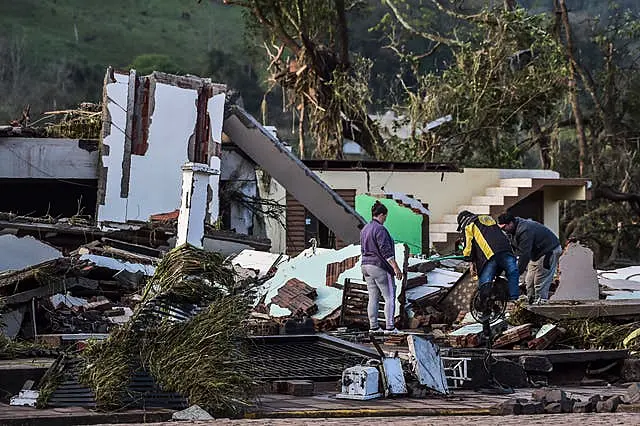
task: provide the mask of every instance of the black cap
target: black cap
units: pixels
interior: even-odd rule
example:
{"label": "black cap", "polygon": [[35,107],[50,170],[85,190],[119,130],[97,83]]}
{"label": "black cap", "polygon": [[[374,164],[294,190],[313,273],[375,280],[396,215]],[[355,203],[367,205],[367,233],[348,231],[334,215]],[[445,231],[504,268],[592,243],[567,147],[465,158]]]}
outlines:
{"label": "black cap", "polygon": [[475,220],[477,216],[473,213],[469,211],[465,210],[458,214],[457,219],[458,226],[457,230],[459,233],[463,229],[469,224]]}

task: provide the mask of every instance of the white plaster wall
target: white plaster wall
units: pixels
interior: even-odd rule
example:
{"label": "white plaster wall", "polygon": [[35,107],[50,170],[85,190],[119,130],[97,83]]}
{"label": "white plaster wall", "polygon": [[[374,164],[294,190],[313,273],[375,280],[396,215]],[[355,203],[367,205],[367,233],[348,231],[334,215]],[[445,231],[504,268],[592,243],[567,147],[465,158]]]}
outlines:
{"label": "white plaster wall", "polygon": [[120,178],[122,174],[122,161],[124,153],[124,145],[125,137],[128,84],[129,76],[115,73],[116,82],[107,84],[105,88],[107,96],[107,107],[110,117],[111,124],[108,135],[103,140],[103,144],[109,146],[109,154],[102,157],[103,166],[107,168],[107,177],[105,187],[104,205],[98,205],[98,222],[109,221],[121,223],[126,222],[127,199],[120,197]]}
{"label": "white plaster wall", "polygon": [[197,91],[157,83],[155,90],[155,105],[149,129],[148,149],[145,155],[131,155],[130,187],[126,215],[127,220],[148,221],[150,216],[154,214],[170,212],[179,208],[182,182],[182,165],[188,162],[188,140],[194,132],[197,112],[196,107]]}
{"label": "white plaster wall", "polygon": [[[225,94],[221,93],[209,98],[207,110],[209,114],[210,120],[211,140],[216,143],[221,144],[222,140],[222,130],[224,114]],[[209,220],[210,224],[215,224],[219,217],[219,212],[220,208],[219,201],[219,184],[221,177],[218,173],[210,176],[209,183],[214,195],[209,204]],[[212,155],[209,163],[210,167],[216,170],[221,170],[221,158]]]}
{"label": "white plaster wall", "polygon": [[46,178],[69,179],[96,179],[97,175],[98,151],[90,152],[79,147],[78,139],[48,138],[0,138],[0,178]]}
{"label": "white plaster wall", "polygon": [[[104,144],[109,146],[109,156],[103,156],[103,164],[108,170],[105,192],[105,203],[98,208],[98,222],[126,223],[128,221],[148,221],[151,215],[170,212],[180,208],[182,177],[181,166],[188,162],[188,147],[189,139],[194,132],[197,113],[196,105],[197,91],[159,83],[155,83],[154,100],[154,108],[150,122],[147,152],[143,155],[132,155],[130,173],[128,198],[121,198],[120,193],[125,137],[128,84],[128,75],[115,74],[116,82],[107,84],[108,107],[112,123],[110,133],[104,140]],[[214,96],[209,101],[209,114],[211,122],[211,138],[217,142],[221,141],[223,115],[224,111],[224,94]],[[214,175],[209,178],[209,185],[215,190],[213,198],[209,205],[212,223],[218,219],[218,189],[219,175]],[[210,167],[220,170],[220,159],[211,156]]]}
{"label": "white plaster wall", "polygon": [[261,170],[255,170],[258,187],[258,192],[261,199],[268,199],[277,202],[283,206],[281,217],[280,216],[281,223],[276,219],[265,217],[265,222],[266,236],[271,240],[271,247],[270,251],[273,253],[286,253],[286,231],[282,224],[286,223],[286,192],[285,188],[272,178],[266,183],[264,177],[265,172]]}

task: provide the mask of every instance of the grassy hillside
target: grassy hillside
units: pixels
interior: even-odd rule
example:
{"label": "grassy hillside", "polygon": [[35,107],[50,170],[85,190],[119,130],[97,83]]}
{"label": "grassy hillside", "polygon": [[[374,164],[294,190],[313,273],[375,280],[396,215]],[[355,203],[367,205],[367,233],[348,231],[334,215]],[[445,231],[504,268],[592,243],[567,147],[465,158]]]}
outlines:
{"label": "grassy hillside", "polygon": [[214,52],[217,58],[231,55],[239,64],[248,63],[244,41],[244,29],[240,9],[210,1],[184,0],[113,0],[106,2],[91,0],[0,0],[0,53],[4,59],[0,65],[0,120],[15,117],[24,104],[30,103],[35,110],[65,107],[83,100],[99,100],[104,69],[109,65],[125,69],[140,55],[163,55],[156,62],[167,64],[169,71],[205,75],[211,72],[211,58]]}
{"label": "grassy hillside", "polygon": [[23,37],[30,53],[44,59],[67,57],[84,60],[91,64],[105,66],[109,64],[125,66],[131,63],[136,56],[149,53],[164,54],[173,58],[188,71],[204,71],[208,50],[217,49],[230,53],[241,51],[243,31],[242,19],[238,9],[206,1],[199,3],[195,0],[112,0],[107,2],[80,0],[25,0],[17,1],[3,0],[0,24],[4,28],[8,28],[14,37]]}

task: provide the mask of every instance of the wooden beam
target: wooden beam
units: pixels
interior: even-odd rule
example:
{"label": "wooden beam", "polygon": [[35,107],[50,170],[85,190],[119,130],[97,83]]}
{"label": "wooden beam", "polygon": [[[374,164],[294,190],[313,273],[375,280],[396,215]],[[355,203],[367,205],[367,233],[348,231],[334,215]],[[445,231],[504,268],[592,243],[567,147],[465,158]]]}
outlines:
{"label": "wooden beam", "polygon": [[601,301],[581,302],[577,304],[573,303],[552,303],[541,305],[527,305],[526,309],[535,314],[558,321],[565,319],[586,319],[604,317],[630,317],[640,315],[640,300],[615,300],[610,301],[602,300]]}

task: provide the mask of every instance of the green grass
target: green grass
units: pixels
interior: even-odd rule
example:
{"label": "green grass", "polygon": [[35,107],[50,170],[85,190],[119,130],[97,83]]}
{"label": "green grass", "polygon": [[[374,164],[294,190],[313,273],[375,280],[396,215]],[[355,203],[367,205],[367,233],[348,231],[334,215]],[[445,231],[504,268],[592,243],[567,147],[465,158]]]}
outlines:
{"label": "green grass", "polygon": [[[0,25],[6,38],[13,41],[22,39],[26,59],[31,59],[30,63],[46,63],[50,61],[63,59],[88,65],[105,67],[109,65],[124,68],[131,64],[136,56],[144,54],[160,54],[168,56],[179,65],[182,72],[204,74],[208,67],[208,52],[214,49],[241,55],[244,50],[243,39],[244,29],[240,9],[204,0],[200,3],[195,0],[112,0],[104,2],[95,0],[21,0],[17,1],[4,1],[0,15]],[[76,41],[75,28],[78,36]]]}

